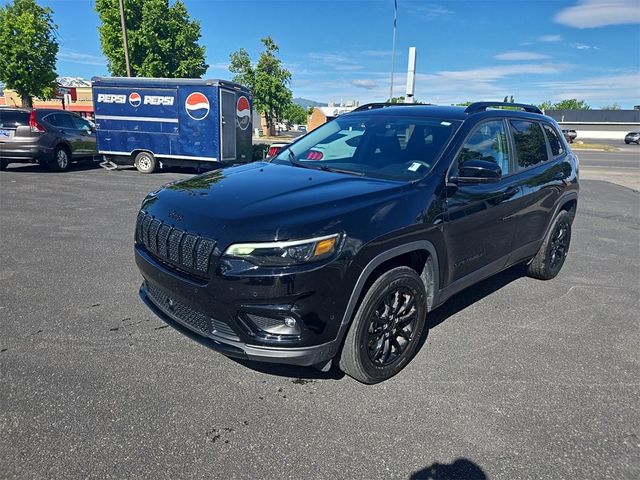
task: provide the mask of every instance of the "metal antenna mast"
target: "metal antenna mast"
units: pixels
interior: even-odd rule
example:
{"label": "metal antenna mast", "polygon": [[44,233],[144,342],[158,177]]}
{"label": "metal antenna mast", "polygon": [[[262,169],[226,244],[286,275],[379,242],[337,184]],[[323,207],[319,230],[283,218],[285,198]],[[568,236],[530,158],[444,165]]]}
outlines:
{"label": "metal antenna mast", "polygon": [[392,50],[392,54],[391,77],[390,84],[389,103],[393,97],[394,70],[395,60],[396,36],[397,14],[397,0],[394,0],[394,12],[393,31]]}

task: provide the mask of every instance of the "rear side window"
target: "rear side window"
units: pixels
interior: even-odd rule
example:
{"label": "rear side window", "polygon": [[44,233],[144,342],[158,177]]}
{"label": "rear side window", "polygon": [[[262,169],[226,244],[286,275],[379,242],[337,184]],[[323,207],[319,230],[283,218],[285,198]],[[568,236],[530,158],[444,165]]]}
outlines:
{"label": "rear side window", "polygon": [[527,168],[539,164],[548,160],[546,142],[541,126],[536,122],[516,120],[510,120],[510,126],[516,148],[516,157],[519,168]]}
{"label": "rear side window", "polygon": [[73,120],[71,116],[67,114],[56,114],[55,117],[55,125],[60,127],[63,128],[74,129],[76,128],[73,122]]}
{"label": "rear side window", "polygon": [[500,166],[503,176],[508,175],[510,173],[506,131],[502,120],[483,122],[471,135],[465,143],[457,158],[459,169],[466,161],[473,160],[481,160],[493,162]]}
{"label": "rear side window", "polygon": [[547,124],[543,124],[544,129],[551,149],[552,156],[556,157],[564,153],[564,149],[560,140],[554,128]]}
{"label": "rear side window", "polygon": [[19,126],[29,126],[29,113],[22,111],[14,110],[6,108],[0,108],[0,127],[15,128]]}

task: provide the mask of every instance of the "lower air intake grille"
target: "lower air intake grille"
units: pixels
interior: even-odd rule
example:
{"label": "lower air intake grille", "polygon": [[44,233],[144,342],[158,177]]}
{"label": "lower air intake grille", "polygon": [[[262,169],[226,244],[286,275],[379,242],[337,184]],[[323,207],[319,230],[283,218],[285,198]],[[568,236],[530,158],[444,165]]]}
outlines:
{"label": "lower air intake grille", "polygon": [[146,286],[148,295],[153,302],[164,312],[174,319],[188,326],[192,329],[203,335],[208,336],[212,334],[238,341],[240,340],[228,324],[219,320],[213,319],[202,313],[195,310],[181,302],[171,298],[164,290],[147,282]]}

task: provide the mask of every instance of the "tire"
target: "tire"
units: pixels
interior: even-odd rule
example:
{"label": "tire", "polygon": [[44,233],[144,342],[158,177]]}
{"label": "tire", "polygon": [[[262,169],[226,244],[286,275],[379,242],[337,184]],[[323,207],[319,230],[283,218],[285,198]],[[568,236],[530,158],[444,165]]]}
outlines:
{"label": "tire", "polygon": [[54,171],[65,171],[69,169],[70,164],[71,160],[70,155],[68,149],[63,146],[59,146],[54,150],[54,154],[53,158],[49,164],[50,169]]}
{"label": "tire", "polygon": [[152,153],[146,152],[141,152],[136,155],[134,164],[136,168],[140,173],[149,174],[155,172],[157,166],[157,162],[155,158]]}
{"label": "tire", "polygon": [[630,141],[626,141],[625,139],[625,144],[627,144],[627,145],[631,143]]}
{"label": "tire", "polygon": [[[415,271],[408,267],[397,267],[381,275],[371,286],[364,297],[354,317],[339,356],[339,367],[344,373],[365,384],[374,384],[388,379],[396,374],[406,366],[413,357],[418,346],[426,324],[427,304],[427,296],[423,282]],[[397,319],[403,319],[402,324]]]}
{"label": "tire", "polygon": [[8,162],[6,161],[0,161],[0,171],[3,171],[7,169]]}
{"label": "tire", "polygon": [[569,248],[571,237],[571,228],[573,217],[569,212],[563,210],[558,213],[548,233],[539,250],[527,267],[527,274],[532,277],[543,280],[548,280],[554,278],[560,271],[566,258]]}

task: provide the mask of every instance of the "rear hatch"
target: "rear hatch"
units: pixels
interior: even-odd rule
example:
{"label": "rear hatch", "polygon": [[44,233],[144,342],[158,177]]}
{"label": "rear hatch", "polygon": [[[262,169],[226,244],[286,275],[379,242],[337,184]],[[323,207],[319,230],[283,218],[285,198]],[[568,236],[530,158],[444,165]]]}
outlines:
{"label": "rear hatch", "polygon": [[37,135],[32,132],[30,126],[30,114],[28,111],[9,108],[0,108],[0,144],[11,144],[24,142]]}

